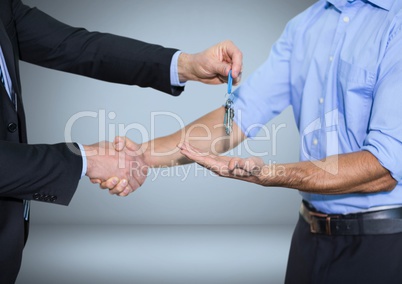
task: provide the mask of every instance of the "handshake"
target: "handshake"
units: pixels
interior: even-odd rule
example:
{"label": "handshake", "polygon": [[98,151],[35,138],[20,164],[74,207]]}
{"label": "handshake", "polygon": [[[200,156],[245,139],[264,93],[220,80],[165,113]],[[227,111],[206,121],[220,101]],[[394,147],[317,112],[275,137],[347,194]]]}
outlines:
{"label": "handshake", "polygon": [[154,156],[153,151],[149,149],[153,143],[145,143],[140,146],[126,137],[116,137],[113,143],[109,142],[102,142],[88,146],[84,146],[87,158],[87,175],[93,183],[98,183],[102,189],[109,189],[109,193],[121,196],[127,196],[138,188],[144,183],[147,176],[149,167],[155,167],[181,165],[194,162],[222,177],[238,179],[259,184],[267,183],[274,177],[275,173],[270,166],[265,165],[263,159],[256,157],[245,158],[222,156],[214,153],[204,152],[192,145],[187,141],[172,139],[159,144],[170,144],[169,147],[164,147],[162,152],[156,151]]}
{"label": "handshake", "polygon": [[87,163],[87,169],[86,174],[90,179],[92,183],[99,183],[102,189],[109,189],[109,193],[121,196],[127,196],[138,188],[144,183],[148,173],[148,166],[145,157],[145,151],[139,145],[125,137],[116,137],[113,142],[109,142],[105,141],[90,145],[84,145],[85,154]]}

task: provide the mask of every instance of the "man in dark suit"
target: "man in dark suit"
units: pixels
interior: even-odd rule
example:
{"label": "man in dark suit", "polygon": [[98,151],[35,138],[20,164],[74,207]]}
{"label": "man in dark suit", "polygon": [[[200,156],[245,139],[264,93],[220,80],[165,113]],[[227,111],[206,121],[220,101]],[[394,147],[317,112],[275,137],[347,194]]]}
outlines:
{"label": "man in dark suit", "polygon": [[[0,284],[14,283],[20,267],[23,248],[28,234],[29,210],[29,199],[59,204],[68,205],[82,176],[87,175],[90,179],[105,180],[114,175],[125,181],[111,190],[112,194],[124,196],[141,186],[146,176],[131,176],[129,166],[134,160],[138,166],[145,165],[141,158],[127,155],[115,154],[110,143],[106,142],[86,146],[75,143],[62,143],[54,145],[28,145],[18,65],[20,60],[50,68],[82,75],[111,82],[148,87],[173,95],[179,95],[184,89],[182,82],[193,80],[214,84],[223,82],[231,68],[236,82],[240,79],[242,53],[228,40],[197,54],[189,54],[181,53],[175,49],[167,48],[105,33],[89,32],[84,29],[70,27],[54,19],[37,9],[26,6],[19,0],[1,0],[0,5],[0,177]],[[170,75],[172,63],[177,69],[177,74]],[[178,84],[172,85],[171,76],[176,76]],[[118,167],[122,163],[126,166]]]}

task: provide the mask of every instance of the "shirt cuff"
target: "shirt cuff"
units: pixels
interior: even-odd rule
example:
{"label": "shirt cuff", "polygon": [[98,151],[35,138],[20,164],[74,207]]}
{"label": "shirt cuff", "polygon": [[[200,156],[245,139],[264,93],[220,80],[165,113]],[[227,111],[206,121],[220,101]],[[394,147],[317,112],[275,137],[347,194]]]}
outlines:
{"label": "shirt cuff", "polygon": [[184,87],[185,85],[185,83],[181,83],[179,80],[178,69],[178,60],[179,56],[182,52],[181,51],[177,51],[173,56],[171,61],[170,72],[170,76],[171,86],[175,86]]}
{"label": "shirt cuff", "polygon": [[78,146],[81,152],[82,162],[82,166],[81,179],[84,175],[85,176],[87,169],[87,160],[85,151],[83,145],[79,143],[77,143]]}

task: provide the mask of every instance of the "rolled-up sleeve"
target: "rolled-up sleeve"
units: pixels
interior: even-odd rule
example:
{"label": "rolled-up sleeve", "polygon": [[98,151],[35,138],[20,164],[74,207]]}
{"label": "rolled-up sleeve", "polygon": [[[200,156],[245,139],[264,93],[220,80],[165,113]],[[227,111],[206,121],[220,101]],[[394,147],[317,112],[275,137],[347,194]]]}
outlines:
{"label": "rolled-up sleeve", "polygon": [[402,52],[402,32],[395,35],[391,35],[391,39],[388,44],[386,53],[381,63],[379,68],[377,85],[375,89],[371,117],[368,130],[368,134],[366,138],[362,149],[369,151],[378,159],[382,166],[389,170],[394,179],[400,182],[402,179]]}

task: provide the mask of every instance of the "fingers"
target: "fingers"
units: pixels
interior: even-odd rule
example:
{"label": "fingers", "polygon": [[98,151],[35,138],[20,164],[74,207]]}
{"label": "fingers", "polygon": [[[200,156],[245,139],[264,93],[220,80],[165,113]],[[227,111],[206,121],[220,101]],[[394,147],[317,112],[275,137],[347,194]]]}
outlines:
{"label": "fingers", "polygon": [[115,195],[123,197],[127,196],[133,192],[138,188],[139,187],[137,187],[133,189],[130,185],[126,179],[122,179],[113,187],[109,188],[109,192],[111,195]]}
{"label": "fingers", "polygon": [[118,195],[122,193],[128,185],[128,181],[126,179],[122,179],[113,187],[108,187],[109,189],[109,193],[113,195],[113,194]]}
{"label": "fingers", "polygon": [[101,189],[108,189],[113,188],[120,182],[119,178],[115,177],[112,177],[105,181],[99,182],[98,182]]}
{"label": "fingers", "polygon": [[94,184],[100,184],[103,182],[101,181],[103,180],[94,178],[89,180]]}
{"label": "fingers", "polygon": [[141,146],[133,141],[127,137],[123,136],[116,136],[114,140],[113,145],[114,149],[119,152],[123,152],[128,155],[132,157],[135,157],[142,154],[144,152],[142,151],[141,150]]}
{"label": "fingers", "polygon": [[209,154],[205,153],[201,153],[200,150],[192,146],[187,142],[183,142],[185,143],[178,145],[178,147],[181,151],[181,153],[191,160],[195,161],[194,162],[200,163],[204,160],[202,158]]}
{"label": "fingers", "polygon": [[263,168],[264,164],[262,160],[255,157],[251,157],[251,158],[244,159],[240,158],[234,158],[230,161],[229,166],[230,171],[232,171],[233,175],[242,176],[240,177],[256,176],[260,174]]}
{"label": "fingers", "polygon": [[233,85],[236,86],[240,83],[242,76],[241,78],[242,73],[240,72],[238,76],[235,78],[233,78]]}
{"label": "fingers", "polygon": [[263,168],[264,162],[260,159],[255,157],[247,158],[247,159],[235,157],[233,159],[232,157],[218,156],[205,153],[202,153],[197,149],[193,147],[187,142],[186,142],[181,145],[177,146],[181,149],[181,153],[190,159],[194,161],[200,165],[206,168],[223,177],[228,177],[237,179],[248,180],[252,177],[254,179],[260,175]]}
{"label": "fingers", "polygon": [[192,146],[187,142],[182,143],[184,144],[177,146],[181,149],[181,153],[191,160],[221,176],[228,177],[230,174],[228,164],[231,158],[229,157],[217,156],[212,154],[204,153]]}
{"label": "fingers", "polygon": [[116,136],[113,143],[114,149],[117,151],[122,151],[126,148],[131,151],[136,151],[140,148],[139,145],[134,142],[127,137],[123,136]]}
{"label": "fingers", "polygon": [[[129,194],[141,186],[145,181],[147,176],[148,170],[148,166],[144,160],[144,155],[140,148],[138,144],[126,137],[116,137],[115,141],[117,145],[116,146],[122,149],[121,154],[119,157],[121,164],[125,166],[121,168],[124,172],[123,177],[127,177],[127,185],[117,186],[110,190],[111,194],[116,194],[120,196],[125,196]],[[122,147],[120,146],[125,145]]]}
{"label": "fingers", "polygon": [[222,43],[223,45],[223,55],[224,61],[230,63],[225,69],[225,73],[221,75],[229,76],[228,75],[229,71],[232,70],[233,83],[236,85],[240,82],[243,62],[243,55],[239,48],[231,41],[227,40]]}
{"label": "fingers", "polygon": [[125,197],[127,196],[136,190],[137,189],[133,189],[129,186],[127,186],[121,193],[117,194],[117,195],[121,197]]}
{"label": "fingers", "polygon": [[125,136],[116,136],[113,143],[115,150],[120,151],[121,151],[126,147],[133,151],[136,150],[140,149],[139,145],[127,137]]}
{"label": "fingers", "polygon": [[119,152],[123,150],[125,146],[126,142],[126,137],[118,136],[116,136],[113,142],[113,145],[116,151],[120,151]]}
{"label": "fingers", "polygon": [[194,147],[191,146],[188,142],[184,142],[183,144],[178,145],[178,147],[181,151],[181,153],[189,159],[199,164],[204,167],[208,168],[209,170],[210,166],[209,163],[205,161],[206,154],[201,153],[199,150]]}
{"label": "fingers", "polygon": [[233,78],[237,78],[241,75],[242,67],[243,54],[242,53],[230,40],[228,44],[229,46],[227,50],[228,54],[231,59],[232,63],[232,74]]}
{"label": "fingers", "polygon": [[126,196],[134,191],[143,185],[147,177],[148,167],[142,166],[138,168],[130,168],[130,172],[125,175],[129,178],[124,178],[120,179],[116,177],[111,178],[99,184],[102,189],[109,189],[109,193],[120,196]]}
{"label": "fingers", "polygon": [[134,181],[134,186],[133,186],[129,183],[127,179],[123,179],[119,180],[119,178],[115,177],[113,177],[103,182],[99,182],[99,185],[101,189],[108,189],[110,194],[112,195],[116,195],[124,197],[127,196],[133,192],[142,185],[143,181],[142,181],[141,185],[136,181]]}
{"label": "fingers", "polygon": [[219,70],[223,70],[222,71],[218,73],[222,74],[222,76],[218,76],[220,82],[228,82],[228,75],[231,69],[232,71],[232,84],[235,86],[239,84],[241,80],[241,72],[238,72],[237,76],[235,78],[233,74],[234,74],[233,65],[223,62],[219,64]]}
{"label": "fingers", "polygon": [[124,178],[120,180],[116,177],[113,177],[101,183],[100,184],[100,188],[105,189],[109,189],[109,193],[113,195],[124,196],[126,196],[133,192],[137,189],[142,186],[146,179],[147,175],[147,171],[142,170],[144,171],[141,174],[137,175],[133,175],[131,176],[127,179]]}

